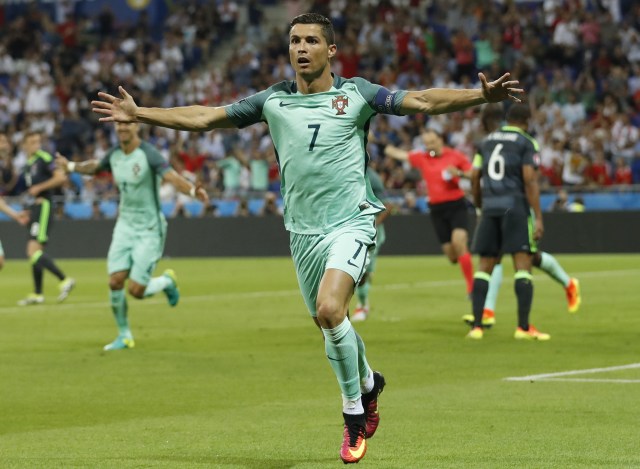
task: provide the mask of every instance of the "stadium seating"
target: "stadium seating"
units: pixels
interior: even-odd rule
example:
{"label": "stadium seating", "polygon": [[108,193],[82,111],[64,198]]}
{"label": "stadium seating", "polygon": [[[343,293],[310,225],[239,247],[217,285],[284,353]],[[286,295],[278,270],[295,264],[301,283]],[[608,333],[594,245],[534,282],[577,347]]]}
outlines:
{"label": "stadium seating", "polygon": [[[586,211],[604,211],[627,210],[636,210],[640,209],[640,194],[636,193],[616,192],[608,192],[602,193],[594,192],[592,193],[584,193],[580,194],[576,193],[570,195],[568,200],[571,204],[579,194],[582,197]],[[541,194],[540,199],[542,211],[550,211],[557,196],[556,194]]]}
{"label": "stadium seating", "polygon": [[192,217],[199,217],[202,215],[204,207],[203,203],[197,200],[196,200],[189,202],[184,205],[184,208],[187,214]]}
{"label": "stadium seating", "polygon": [[426,197],[417,197],[416,200],[416,206],[422,214],[423,213],[428,213],[429,209]]}
{"label": "stadium seating", "polygon": [[116,218],[118,211],[118,203],[114,201],[109,200],[105,200],[100,202],[100,210],[104,217],[109,218]]}
{"label": "stadium seating", "polygon": [[239,205],[239,200],[233,200],[215,199],[212,203],[217,209],[217,215],[221,217],[229,217],[235,215]]}
{"label": "stadium seating", "polygon": [[247,204],[249,212],[252,215],[259,215],[265,203],[264,199],[259,198],[261,199],[250,199]]}
{"label": "stadium seating", "polygon": [[90,219],[92,216],[92,205],[87,202],[66,202],[64,208],[64,214],[73,219]]}
{"label": "stadium seating", "polygon": [[162,202],[161,205],[161,210],[165,217],[170,217],[173,215],[175,208],[175,202],[171,201],[167,201],[169,202]]}

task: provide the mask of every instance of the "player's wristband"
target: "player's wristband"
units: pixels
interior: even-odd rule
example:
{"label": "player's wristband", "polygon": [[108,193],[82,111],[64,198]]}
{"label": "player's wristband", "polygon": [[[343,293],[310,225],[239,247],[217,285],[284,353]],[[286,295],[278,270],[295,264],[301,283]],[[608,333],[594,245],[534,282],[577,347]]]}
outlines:
{"label": "player's wristband", "polygon": [[67,163],[67,168],[68,172],[74,172],[76,167],[76,163],[71,161]]}
{"label": "player's wristband", "polygon": [[195,198],[196,196],[196,185],[192,186],[189,192],[190,197]]}

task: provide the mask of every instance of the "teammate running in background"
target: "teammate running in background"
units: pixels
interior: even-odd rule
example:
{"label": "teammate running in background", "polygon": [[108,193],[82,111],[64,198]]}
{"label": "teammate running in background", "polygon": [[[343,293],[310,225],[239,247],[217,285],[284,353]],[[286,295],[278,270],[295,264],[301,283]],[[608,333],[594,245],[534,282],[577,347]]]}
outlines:
{"label": "teammate running in background", "polygon": [[[578,311],[581,301],[579,282],[576,278],[571,278],[565,271],[555,257],[546,252],[538,251],[533,254],[532,264],[543,271],[553,279],[563,286],[567,300],[569,313],[574,313]],[[483,312],[482,322],[484,327],[491,327],[496,323],[495,314],[497,299],[503,276],[503,268],[500,260],[493,268]],[[484,132],[488,134],[498,129],[504,120],[504,110],[501,103],[493,103],[482,106],[481,121]],[[473,314],[465,314],[462,319],[472,327],[474,320]]]}
{"label": "teammate running in background", "polygon": [[95,111],[104,115],[101,121],[141,122],[189,131],[204,131],[216,128],[244,127],[260,122],[266,122],[278,155],[281,175],[285,225],[290,234],[290,245],[301,291],[310,314],[323,333],[325,353],[336,376],[342,393],[344,426],[340,457],[346,463],[358,463],[367,451],[367,439],[372,437],[379,424],[378,397],[385,383],[381,374],[372,370],[366,359],[364,343],[347,318],[351,297],[367,266],[369,250],[375,246],[375,216],[385,209],[372,192],[365,173],[368,157],[364,145],[370,120],[376,113],[405,115],[420,113],[441,114],[484,103],[516,98],[518,82],[508,80],[508,73],[490,83],[481,73],[482,88],[473,90],[443,89],[394,92],[361,78],[344,79],[331,73],[331,59],[336,55],[335,34],[330,20],[320,14],[310,13],[293,18],[289,35],[290,62],[295,72],[295,81],[284,81],[228,106],[210,107],[197,105],[166,109],[139,107],[123,88],[119,88],[121,99],[103,92],[98,95],[103,100],[91,102]]}
{"label": "teammate running in background", "polygon": [[468,158],[462,153],[445,145],[442,137],[436,131],[429,129],[424,129],[421,136],[426,151],[416,150],[406,151],[391,145],[385,146],[385,155],[401,161],[408,161],[414,167],[419,169],[426,184],[429,199],[430,217],[443,251],[451,263],[459,263],[466,284],[466,292],[470,297],[473,286],[473,269],[472,258],[468,248],[469,237],[468,232],[468,208],[464,192],[459,186],[460,178],[470,178],[472,165]]}
{"label": "teammate running in background", "polygon": [[64,171],[56,169],[53,157],[42,149],[42,138],[40,132],[27,132],[24,137],[23,147],[28,159],[24,169],[24,175],[27,188],[27,193],[35,199],[30,211],[29,233],[30,239],[27,244],[26,253],[31,263],[35,291],[17,303],[21,306],[40,304],[44,302],[43,287],[43,269],[48,270],[60,280],[58,300],[60,302],[65,300],[75,285],[75,280],[66,276],[49,255],[44,252],[44,248],[49,239],[49,232],[53,218],[51,207],[51,201],[54,189],[63,185],[67,179]]}
{"label": "teammate running in background", "polygon": [[125,282],[128,278],[128,291],[134,298],[143,299],[163,290],[170,305],[174,306],[180,301],[175,272],[169,268],[161,276],[150,278],[163,252],[167,223],[160,207],[159,190],[161,179],[171,183],[181,192],[198,198],[206,204],[208,197],[205,190],[197,187],[173,170],[158,151],[150,144],[140,140],[138,123],[117,123],[115,126],[119,144],[108,152],[102,160],[90,160],[78,163],[70,162],[60,154],[56,154],[56,163],[61,170],[91,175],[103,171],[111,172],[118,187],[120,196],[118,215],[108,254],[108,267],[111,308],[118,328],[118,335],[115,340],[104,347],[105,351],[133,348],[135,344],[128,322],[128,306],[124,288]]}
{"label": "teammate running in background", "polygon": [[[22,225],[26,225],[29,220],[29,216],[24,212],[17,212],[10,206],[5,202],[4,198],[0,197],[0,211],[4,213],[10,217],[14,220]],[[3,268],[5,260],[3,246],[0,240],[0,270]],[[1,139],[3,134],[0,134],[0,139]]]}
{"label": "teammate running in background", "polygon": [[[485,137],[474,160],[474,168],[472,178],[472,190],[476,207],[482,210],[473,242],[473,250],[480,255],[478,270],[474,275],[473,302],[474,326],[466,336],[471,339],[483,339],[483,312],[492,271],[504,252],[512,255],[515,269],[515,289],[518,305],[518,325],[514,335],[515,339],[548,340],[550,336],[537,330],[529,321],[533,296],[532,269],[532,254],[537,251],[537,241],[543,237],[544,227],[540,205],[537,167],[539,158],[537,142],[526,132],[531,115],[528,105],[518,104],[510,108],[507,117],[507,125]],[[482,188],[479,180],[486,175]]]}
{"label": "teammate running in background", "polygon": [[380,213],[376,216],[376,242],[375,247],[370,254],[370,259],[366,271],[356,289],[356,294],[358,298],[358,302],[354,311],[350,318],[352,323],[366,320],[370,311],[369,298],[369,294],[374,273],[376,268],[378,255],[382,246],[386,240],[386,231],[383,223],[390,213],[389,208],[385,201],[385,187],[378,173],[369,165],[367,169],[367,176],[373,192],[376,197],[385,204],[386,210]]}

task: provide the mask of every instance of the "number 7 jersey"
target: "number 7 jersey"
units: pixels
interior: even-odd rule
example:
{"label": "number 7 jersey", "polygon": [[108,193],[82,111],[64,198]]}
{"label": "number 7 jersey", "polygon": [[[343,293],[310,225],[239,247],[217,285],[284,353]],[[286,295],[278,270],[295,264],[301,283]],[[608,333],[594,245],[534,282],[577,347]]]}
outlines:
{"label": "number 7 jersey", "polygon": [[473,167],[482,171],[482,205],[483,213],[500,215],[508,210],[523,210],[528,214],[529,206],[525,192],[523,174],[523,166],[530,165],[537,169],[539,165],[539,146],[536,140],[518,127],[512,126],[505,126],[484,138],[474,159]]}
{"label": "number 7 jersey", "polygon": [[365,173],[368,161],[366,146],[370,120],[376,113],[399,114],[400,105],[407,92],[402,91],[392,92],[361,78],[345,79],[336,76],[330,91],[311,94],[298,93],[295,82],[286,81],[226,107],[227,116],[236,126],[243,127],[262,121],[267,122],[275,148],[281,176],[281,190],[284,201],[285,227],[292,232],[302,234],[318,234],[327,233],[358,216],[377,213],[385,209],[373,193]]}

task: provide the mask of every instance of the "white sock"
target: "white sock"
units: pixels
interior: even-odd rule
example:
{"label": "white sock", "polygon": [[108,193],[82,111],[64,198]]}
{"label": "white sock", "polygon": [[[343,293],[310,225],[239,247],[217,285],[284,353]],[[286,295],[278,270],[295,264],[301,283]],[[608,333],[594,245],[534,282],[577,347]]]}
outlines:
{"label": "white sock", "polygon": [[356,399],[348,399],[342,395],[343,403],[343,413],[351,415],[359,415],[364,414],[364,409],[362,405],[361,396]]}
{"label": "white sock", "polygon": [[159,292],[172,285],[173,281],[167,276],[162,275],[151,279],[145,290],[144,297],[153,295],[158,292]]}
{"label": "white sock", "polygon": [[371,369],[369,369],[368,374],[365,378],[361,379],[361,390],[362,394],[364,394],[368,393],[373,390],[374,384],[374,380],[373,373]]}

